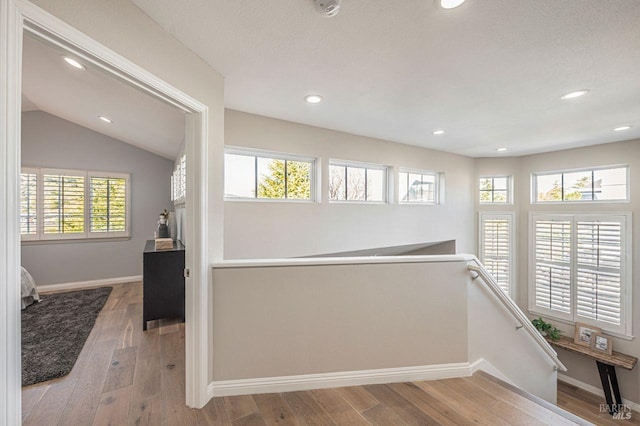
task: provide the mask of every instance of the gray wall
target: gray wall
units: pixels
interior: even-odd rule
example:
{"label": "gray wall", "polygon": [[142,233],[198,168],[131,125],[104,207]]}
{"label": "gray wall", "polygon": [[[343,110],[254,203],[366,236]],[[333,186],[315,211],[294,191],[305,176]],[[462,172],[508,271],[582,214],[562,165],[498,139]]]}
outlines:
{"label": "gray wall", "polygon": [[152,239],[159,213],[165,208],[171,209],[170,192],[170,178],[173,167],[172,161],[59,118],[41,111],[22,113],[22,165],[29,167],[44,167],[103,171],[126,172],[131,174],[131,239],[124,241],[27,242],[22,244],[22,263],[33,276],[38,285],[55,284],[138,275],[142,275],[142,252],[146,239]]}
{"label": "gray wall", "polygon": [[[637,217],[640,212],[640,187],[637,175],[640,168],[640,140],[636,140],[513,158],[476,159],[476,176],[497,174],[514,176],[514,205],[504,206],[478,205],[476,196],[476,208],[482,211],[516,211],[517,276],[516,299],[521,308],[526,312],[528,301],[528,278],[529,247],[528,232],[529,212],[602,212],[606,211],[623,212],[630,211],[633,215],[633,280],[632,284],[633,300],[633,333],[637,335],[640,328],[640,274],[635,266],[640,265],[640,224]],[[585,168],[621,164],[628,164],[630,168],[630,189],[631,201],[622,203],[548,204],[532,204],[530,198],[530,175],[537,172]],[[592,359],[562,350],[558,349],[560,358],[569,370],[566,375],[599,388],[601,386],[596,366]],[[623,397],[640,404],[640,368],[630,371],[618,368],[617,373]],[[636,338],[629,340],[613,337],[613,350],[640,357],[640,341]],[[552,319],[548,319],[568,336],[573,336],[573,326]]]}

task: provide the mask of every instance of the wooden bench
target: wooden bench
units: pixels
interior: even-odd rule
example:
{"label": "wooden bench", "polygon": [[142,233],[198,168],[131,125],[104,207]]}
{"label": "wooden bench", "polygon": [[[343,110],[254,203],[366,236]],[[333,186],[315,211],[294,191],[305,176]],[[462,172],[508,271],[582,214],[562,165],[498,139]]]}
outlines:
{"label": "wooden bench", "polygon": [[[612,415],[616,413],[623,403],[620,393],[616,374],[615,367],[620,367],[631,371],[637,363],[638,358],[614,351],[611,355],[575,343],[573,339],[562,335],[557,342],[547,338],[548,342],[553,345],[560,348],[587,356],[595,360],[597,365],[608,409]],[[612,389],[615,400],[615,405],[612,397]]]}

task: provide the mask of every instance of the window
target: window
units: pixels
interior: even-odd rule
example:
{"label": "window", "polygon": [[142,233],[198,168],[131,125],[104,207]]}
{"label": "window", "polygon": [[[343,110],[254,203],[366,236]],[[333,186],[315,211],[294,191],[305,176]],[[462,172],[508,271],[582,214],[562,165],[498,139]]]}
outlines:
{"label": "window", "polygon": [[74,239],[114,237],[129,237],[128,215],[129,209],[129,174],[67,170],[23,168],[21,175],[21,210],[20,220],[22,240]]}
{"label": "window", "polygon": [[126,232],[126,207],[127,203],[126,190],[126,179],[122,177],[103,177],[91,176],[90,179],[90,232],[95,233]]}
{"label": "window", "polygon": [[532,179],[533,189],[533,201],[537,203],[558,202],[610,201],[629,201],[628,186],[628,166],[591,169],[546,173],[534,174]]}
{"label": "window", "polygon": [[263,153],[257,154],[235,150],[228,150],[225,156],[225,199],[300,200],[312,201],[314,197],[313,185],[315,166],[315,159],[304,159],[292,156],[284,156],[280,154]]}
{"label": "window", "polygon": [[329,167],[329,201],[336,201],[386,202],[387,198],[387,168],[383,166],[355,163],[344,163],[331,161]]}
{"label": "window", "polygon": [[171,178],[171,198],[174,204],[180,204],[185,202],[186,198],[186,155],[183,154],[180,158]]}
{"label": "window", "polygon": [[417,171],[410,171],[401,169],[399,176],[399,188],[400,196],[399,201],[403,204],[438,204],[438,186],[439,184],[438,173]]}
{"label": "window", "polygon": [[508,295],[513,298],[513,282],[515,277],[514,266],[514,251],[515,247],[514,238],[514,213],[502,213],[496,214],[484,213],[480,213],[480,220],[479,257],[484,266],[492,275],[502,290]]}
{"label": "window", "polygon": [[511,176],[496,176],[494,177],[481,177],[479,181],[479,185],[480,203],[496,203],[509,204],[512,202],[511,197]]}
{"label": "window", "polygon": [[591,324],[613,333],[631,336],[631,265],[628,261],[631,257],[631,214],[624,214],[570,214],[553,215],[533,214],[531,221],[531,232],[533,243],[531,254],[530,299],[530,310],[552,317]]}

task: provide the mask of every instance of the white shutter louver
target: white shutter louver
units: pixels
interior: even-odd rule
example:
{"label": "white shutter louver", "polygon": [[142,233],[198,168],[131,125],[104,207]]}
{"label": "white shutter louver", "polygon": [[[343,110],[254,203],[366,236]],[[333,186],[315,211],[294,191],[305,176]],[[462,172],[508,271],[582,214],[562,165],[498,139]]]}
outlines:
{"label": "white shutter louver", "polygon": [[592,320],[605,322],[617,325],[621,325],[621,292],[622,288],[621,275],[623,265],[622,252],[622,223],[613,221],[590,221],[578,220],[576,225],[577,231],[577,274],[576,278],[577,294],[577,316]]}
{"label": "white shutter louver", "polygon": [[21,173],[20,200],[20,229],[22,235],[37,235],[37,174],[28,172],[26,173]]}
{"label": "white shutter louver", "polygon": [[536,220],[534,228],[535,248],[535,305],[540,308],[546,309],[570,316],[571,310],[571,220]]}
{"label": "white shutter louver", "polygon": [[109,232],[126,232],[126,178],[102,177],[91,176],[90,180],[90,188],[91,216],[90,214],[91,231],[100,233]]}
{"label": "white shutter louver", "polygon": [[482,214],[480,222],[481,233],[480,238],[480,247],[481,245],[480,259],[484,266],[492,275],[500,287],[506,294],[511,296],[511,286],[512,274],[511,267],[512,263],[513,235],[513,216],[509,214],[495,215],[488,215]]}
{"label": "white shutter louver", "polygon": [[84,211],[85,203],[85,180],[83,176],[43,174],[43,234],[75,234],[84,233],[85,229]]}

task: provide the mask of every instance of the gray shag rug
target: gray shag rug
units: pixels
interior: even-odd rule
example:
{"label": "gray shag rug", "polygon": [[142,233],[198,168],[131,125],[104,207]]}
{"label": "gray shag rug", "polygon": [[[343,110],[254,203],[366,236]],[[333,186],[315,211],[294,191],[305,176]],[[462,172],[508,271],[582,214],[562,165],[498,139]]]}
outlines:
{"label": "gray shag rug", "polygon": [[111,286],[92,289],[52,294],[42,296],[42,301],[29,306],[22,313],[22,386],[26,386],[65,376],[71,371],[95,323],[97,317],[112,291]]}

